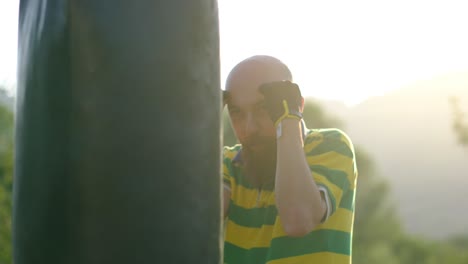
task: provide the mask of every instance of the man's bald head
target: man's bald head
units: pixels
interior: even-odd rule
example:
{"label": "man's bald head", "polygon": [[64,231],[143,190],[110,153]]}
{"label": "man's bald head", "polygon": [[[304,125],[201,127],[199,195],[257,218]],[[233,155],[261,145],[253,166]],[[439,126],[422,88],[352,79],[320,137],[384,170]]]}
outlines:
{"label": "man's bald head", "polygon": [[231,71],[228,76],[226,83],[226,90],[229,91],[233,89],[237,89],[237,87],[247,89],[255,89],[263,83],[286,80],[292,81],[292,75],[288,67],[280,60],[274,57],[265,55],[257,55],[248,58],[238,63]]}

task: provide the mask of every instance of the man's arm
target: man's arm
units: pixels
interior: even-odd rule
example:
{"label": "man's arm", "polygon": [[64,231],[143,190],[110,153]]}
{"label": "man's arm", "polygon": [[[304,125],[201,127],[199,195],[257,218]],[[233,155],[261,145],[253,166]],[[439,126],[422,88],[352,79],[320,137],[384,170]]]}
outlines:
{"label": "man's arm", "polygon": [[285,231],[288,236],[302,236],[308,233],[316,227],[321,221],[327,212],[327,206],[325,200],[322,196],[312,176],[304,153],[301,127],[303,99],[300,92],[298,85],[287,81],[281,81],[264,84],[260,86],[259,91],[265,96],[265,106],[275,126],[281,128],[281,133],[278,137],[277,142],[277,154],[275,196],[277,209]]}
{"label": "man's arm", "polygon": [[281,121],[282,131],[281,135],[277,141],[277,160],[276,175],[275,194],[278,211],[285,232],[290,236],[301,236],[305,235],[314,229],[320,223],[327,211],[327,206],[325,200],[322,196],[313,178],[304,153],[303,146],[302,132],[299,120],[293,119],[285,119]]}

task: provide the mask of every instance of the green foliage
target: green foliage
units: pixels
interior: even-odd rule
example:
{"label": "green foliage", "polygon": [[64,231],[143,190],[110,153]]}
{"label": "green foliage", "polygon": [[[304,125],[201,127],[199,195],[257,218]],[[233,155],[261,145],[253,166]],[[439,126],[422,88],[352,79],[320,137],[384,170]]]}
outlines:
{"label": "green foliage", "polygon": [[465,116],[460,106],[459,99],[453,96],[450,100],[451,105],[453,110],[454,116],[453,124],[453,128],[457,136],[459,143],[463,145],[468,146],[468,124]]}
{"label": "green foliage", "polygon": [[0,264],[11,263],[11,223],[12,201],[12,189],[13,155],[13,115],[7,108],[0,105]]}
{"label": "green foliage", "polygon": [[318,101],[312,100],[310,99],[305,101],[304,109],[303,112],[304,120],[309,128],[337,128],[344,129],[344,123],[336,117],[331,116],[324,112]]}
{"label": "green foliage", "polygon": [[454,247],[460,250],[467,250],[468,252],[468,237],[467,235],[463,236],[464,235],[457,235],[459,236],[450,237],[452,238],[448,239],[448,243]]}
{"label": "green foliage", "polygon": [[458,247],[458,245],[454,245],[445,241],[432,241],[414,237],[404,236],[395,244],[394,249],[395,253],[399,256],[401,263],[418,263],[431,264],[444,263],[457,264],[468,263],[468,255],[467,248],[463,249]]}
{"label": "green foliage", "polygon": [[402,231],[397,213],[391,202],[389,194],[390,189],[388,183],[378,176],[374,163],[368,154],[358,147],[356,147],[356,157],[359,175],[357,187],[353,244],[353,259],[354,263],[400,263],[400,261],[393,251],[393,246],[402,234]]}

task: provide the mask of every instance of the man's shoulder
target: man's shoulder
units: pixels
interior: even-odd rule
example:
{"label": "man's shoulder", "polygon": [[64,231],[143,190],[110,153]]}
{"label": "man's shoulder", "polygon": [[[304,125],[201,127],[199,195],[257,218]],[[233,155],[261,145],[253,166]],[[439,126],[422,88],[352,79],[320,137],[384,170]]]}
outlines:
{"label": "man's shoulder", "polygon": [[304,147],[307,153],[311,151],[318,148],[323,149],[327,149],[330,151],[345,152],[341,154],[344,154],[352,156],[354,155],[354,148],[351,140],[347,134],[343,130],[336,128],[328,128],[326,129],[309,129],[306,134],[304,142]]}
{"label": "man's shoulder", "polygon": [[322,129],[308,129],[307,131],[305,140],[308,141],[333,140],[342,140],[351,142],[350,138],[349,137],[343,130],[336,128],[326,128]]}

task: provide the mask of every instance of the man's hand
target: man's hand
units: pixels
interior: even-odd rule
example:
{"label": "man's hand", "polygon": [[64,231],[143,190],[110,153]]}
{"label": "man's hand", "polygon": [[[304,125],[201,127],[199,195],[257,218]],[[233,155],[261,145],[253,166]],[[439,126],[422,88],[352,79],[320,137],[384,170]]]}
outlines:
{"label": "man's hand", "polygon": [[272,120],[276,127],[283,119],[288,118],[302,119],[302,114],[300,110],[302,103],[302,97],[298,85],[289,81],[278,81],[280,82],[275,82],[264,84],[259,87],[259,91],[264,95],[265,99],[266,108]]}

